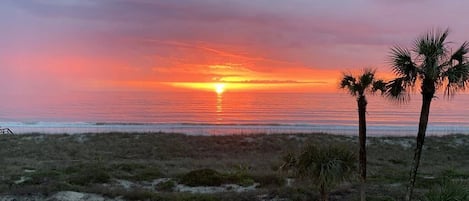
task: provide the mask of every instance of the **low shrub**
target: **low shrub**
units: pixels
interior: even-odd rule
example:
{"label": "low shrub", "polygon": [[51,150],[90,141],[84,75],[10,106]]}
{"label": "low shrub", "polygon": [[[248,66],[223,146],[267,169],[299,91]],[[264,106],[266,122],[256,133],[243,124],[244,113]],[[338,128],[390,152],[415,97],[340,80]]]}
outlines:
{"label": "low shrub", "polygon": [[65,170],[66,173],[69,173],[69,178],[68,176],[67,181],[71,184],[85,186],[83,185],[87,185],[95,183],[107,183],[110,181],[111,177],[109,173],[108,169],[107,169],[100,165],[92,164],[82,164],[82,165],[70,167]]}
{"label": "low shrub", "polygon": [[210,169],[202,169],[198,170],[195,170],[188,173],[182,176],[180,183],[190,186],[218,186],[224,183],[225,179],[224,175],[214,170]]}
{"label": "low shrub", "polygon": [[130,179],[138,181],[149,181],[160,178],[164,176],[162,172],[156,167],[146,167],[148,168],[140,169],[135,171],[134,175],[129,178]]}
{"label": "low shrub", "polygon": [[119,164],[115,164],[111,166],[112,170],[113,170],[112,174],[115,178],[136,181],[151,181],[155,179],[161,178],[164,176],[160,169],[156,167],[147,165],[132,163],[123,163]]}
{"label": "low shrub", "polygon": [[200,170],[195,170],[188,173],[182,176],[180,183],[190,186],[219,186],[223,184],[237,184],[243,186],[248,186],[252,185],[256,182],[254,178],[244,173],[233,173],[227,174],[219,173],[218,171],[210,169],[198,169]]}
{"label": "low shrub", "polygon": [[458,183],[447,181],[446,181],[441,184],[434,187],[426,194],[423,200],[426,201],[464,201],[469,200],[469,193],[468,186],[463,185]]}

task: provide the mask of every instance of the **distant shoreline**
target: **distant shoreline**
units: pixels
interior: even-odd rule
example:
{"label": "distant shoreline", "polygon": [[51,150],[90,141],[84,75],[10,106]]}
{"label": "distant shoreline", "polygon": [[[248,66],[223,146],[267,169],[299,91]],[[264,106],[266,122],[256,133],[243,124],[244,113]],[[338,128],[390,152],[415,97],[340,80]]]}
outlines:
{"label": "distant shoreline", "polygon": [[[336,135],[353,136],[358,134],[358,125],[330,125],[308,124],[214,124],[192,123],[98,123],[76,122],[0,122],[0,128],[9,128],[16,134],[29,134],[33,133],[48,134],[75,134],[98,133],[176,133],[195,136],[229,135],[252,134],[316,134],[318,133]],[[413,136],[417,134],[417,125],[408,125],[396,126],[380,125],[382,126],[369,125],[367,128],[367,135],[379,137],[384,136]],[[437,125],[428,125],[426,136],[443,136],[456,134],[469,135],[469,126],[447,125]]]}
{"label": "distant shoreline", "polygon": [[[49,134],[61,134],[66,133],[71,134],[94,133],[110,133],[114,132],[123,133],[182,133],[188,135],[227,135],[250,134],[285,134],[308,133],[315,133],[336,134],[349,136],[358,134],[358,125],[336,124],[256,124],[252,123],[238,124],[213,124],[192,122],[178,123],[149,123],[127,122],[41,122],[0,122],[1,128],[9,128],[16,134],[38,133]],[[417,132],[417,125],[410,124],[396,125],[383,125],[369,124],[367,128],[368,136],[414,136]],[[455,125],[429,124],[427,131],[427,135],[432,136],[439,136],[455,134],[464,134],[469,135],[469,126],[463,125]]]}
{"label": "distant shoreline", "polygon": [[[26,132],[14,133],[14,135],[70,135],[97,135],[120,134],[127,134],[144,135],[148,134],[163,135],[177,135],[192,136],[196,137],[199,136],[203,137],[216,136],[224,137],[222,136],[236,136],[271,135],[289,135],[293,136],[298,135],[328,135],[332,136],[353,137],[358,136],[358,133],[349,134],[347,133],[318,132],[284,132],[286,133],[278,132],[273,133],[257,132],[251,132],[233,133],[211,134],[191,134],[179,132],[148,131],[144,132],[110,131],[106,132],[82,132],[78,133],[62,132],[55,132],[51,133],[45,132]],[[375,138],[406,138],[410,137],[412,138],[416,136],[416,133],[405,133],[397,135],[382,135],[368,134],[368,137]],[[434,137],[457,136],[469,136],[469,133],[457,133],[437,134],[431,133],[426,136]]]}

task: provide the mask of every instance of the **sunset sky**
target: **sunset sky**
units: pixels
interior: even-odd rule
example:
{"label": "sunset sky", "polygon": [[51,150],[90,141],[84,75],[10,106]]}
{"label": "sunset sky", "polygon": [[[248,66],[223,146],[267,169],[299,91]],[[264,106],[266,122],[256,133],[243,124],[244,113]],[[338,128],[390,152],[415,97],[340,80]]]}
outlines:
{"label": "sunset sky", "polygon": [[180,90],[188,88],[209,89],[216,83],[226,83],[226,90],[267,90],[336,91],[341,71],[372,67],[378,68],[378,73],[386,77],[390,73],[387,59],[390,47],[396,45],[409,46],[416,37],[432,28],[450,28],[451,34],[449,39],[457,45],[469,39],[469,22],[466,18],[469,1],[459,0],[444,1],[436,0],[335,0],[328,1],[302,0],[124,0],[3,0],[0,6],[0,89],[4,92],[66,91],[70,90],[87,91],[126,90]]}

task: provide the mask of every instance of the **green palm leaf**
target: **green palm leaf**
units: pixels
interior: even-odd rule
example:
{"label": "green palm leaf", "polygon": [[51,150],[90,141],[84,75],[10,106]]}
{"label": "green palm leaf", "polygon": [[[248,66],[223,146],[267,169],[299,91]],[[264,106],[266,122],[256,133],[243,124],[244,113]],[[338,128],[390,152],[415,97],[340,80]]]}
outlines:
{"label": "green palm leaf", "polygon": [[372,92],[381,91],[381,94],[384,94],[386,91],[386,87],[387,83],[385,81],[381,80],[376,80],[373,84],[372,88]]}
{"label": "green palm leaf", "polygon": [[391,56],[392,70],[396,75],[407,78],[404,80],[414,83],[417,78],[417,75],[419,70],[416,65],[412,60],[412,57],[410,51],[404,48],[403,48],[396,46],[391,49]]}
{"label": "green palm leaf", "polygon": [[464,63],[464,64],[460,63],[450,68],[445,72],[444,73],[443,78],[444,76],[447,80],[447,84],[445,90],[445,94],[449,96],[454,95],[455,92],[466,89],[466,85],[469,79],[469,65],[468,63]]}
{"label": "green palm leaf", "polygon": [[467,56],[466,55],[469,51],[469,44],[468,42],[464,42],[457,51],[454,52],[451,56],[451,61],[457,61],[458,64],[460,64],[467,60]]}
{"label": "green palm leaf", "polygon": [[283,167],[289,167],[295,169],[298,177],[311,179],[319,186],[323,186],[330,190],[330,189],[343,182],[354,178],[354,173],[356,169],[356,155],[347,149],[336,146],[326,147],[310,145],[303,149],[303,150],[297,158],[292,158],[291,154],[283,159],[286,159],[285,163],[290,165],[283,165]]}
{"label": "green palm leaf", "polygon": [[410,95],[407,89],[408,85],[407,85],[405,80],[408,79],[405,77],[400,77],[393,80],[389,81],[387,85],[386,86],[386,93],[385,91],[386,96],[390,98],[391,100],[395,100],[399,102],[405,102],[409,100]]}

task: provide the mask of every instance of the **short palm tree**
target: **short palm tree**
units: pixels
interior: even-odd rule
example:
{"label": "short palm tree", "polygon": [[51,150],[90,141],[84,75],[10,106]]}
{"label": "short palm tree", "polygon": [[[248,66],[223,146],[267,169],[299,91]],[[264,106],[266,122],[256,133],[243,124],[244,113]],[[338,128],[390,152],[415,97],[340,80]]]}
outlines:
{"label": "short palm tree", "polygon": [[362,74],[356,77],[349,73],[344,73],[340,84],[340,88],[346,89],[352,96],[357,97],[359,126],[359,169],[361,182],[360,195],[362,201],[366,200],[365,192],[366,174],[366,120],[366,108],[367,104],[366,95],[367,92],[373,93],[379,90],[384,93],[386,84],[383,80],[375,79],[375,70],[369,69],[364,69]]}
{"label": "short palm tree", "polygon": [[320,146],[310,145],[305,147],[299,155],[289,154],[284,159],[284,164],[281,169],[286,170],[291,169],[295,170],[296,176],[300,178],[312,180],[318,186],[321,197],[321,201],[329,201],[329,192],[331,190],[342,182],[351,180],[354,176],[354,173],[356,169],[356,157],[354,153],[343,147],[335,146]]}
{"label": "short palm tree", "polygon": [[430,189],[430,191],[425,194],[423,201],[462,201],[469,200],[469,187],[468,185],[463,183],[464,182],[458,182],[445,180],[440,184]]}
{"label": "short palm tree", "polygon": [[440,88],[444,88],[446,95],[453,95],[456,91],[464,90],[469,79],[469,66],[467,56],[469,49],[469,42],[464,42],[456,51],[452,52],[447,41],[448,30],[442,31],[431,31],[420,37],[415,41],[413,49],[409,50],[398,46],[391,48],[391,56],[392,70],[398,76],[394,80],[390,81],[386,92],[389,97],[402,101],[406,101],[409,97],[409,89],[414,87],[416,84],[420,85],[420,91],[422,95],[422,101],[415,152],[410,175],[408,187],[405,200],[411,200],[417,172],[419,165],[427,127],[431,102],[435,96],[435,92]]}

